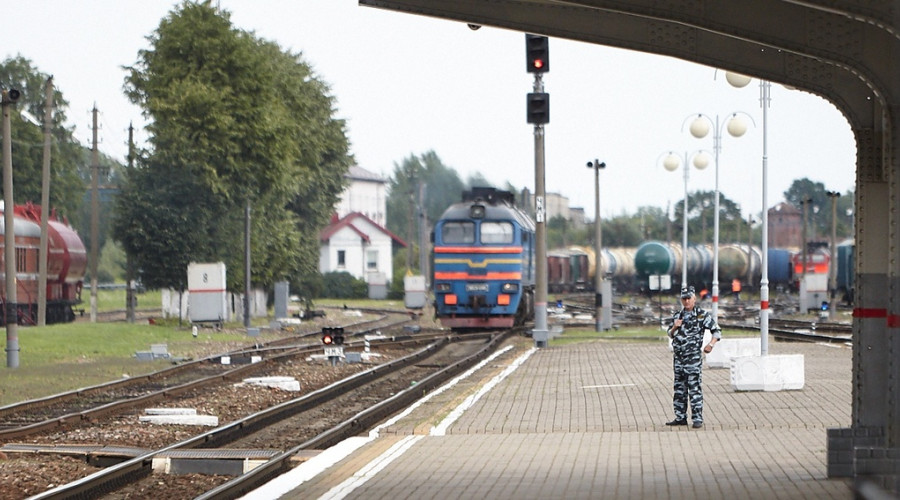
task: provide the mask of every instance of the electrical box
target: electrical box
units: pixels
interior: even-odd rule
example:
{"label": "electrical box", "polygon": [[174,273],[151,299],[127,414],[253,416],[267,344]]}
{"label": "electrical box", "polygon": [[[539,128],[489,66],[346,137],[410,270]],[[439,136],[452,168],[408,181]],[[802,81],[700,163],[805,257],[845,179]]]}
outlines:
{"label": "electrical box", "polygon": [[210,322],[223,323],[226,317],[227,310],[226,289],[226,269],[224,261],[214,263],[189,263],[188,269],[189,311],[191,322]]}

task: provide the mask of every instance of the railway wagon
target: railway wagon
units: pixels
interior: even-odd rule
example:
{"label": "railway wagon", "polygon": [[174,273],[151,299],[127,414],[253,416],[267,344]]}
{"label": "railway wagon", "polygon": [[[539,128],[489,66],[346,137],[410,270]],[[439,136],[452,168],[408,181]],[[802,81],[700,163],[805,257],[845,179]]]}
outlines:
{"label": "railway wagon", "polygon": [[435,313],[443,325],[455,329],[480,328],[503,328],[522,324],[534,316],[535,252],[535,224],[525,212],[515,206],[513,193],[492,188],[474,188],[463,193],[462,202],[451,205],[434,225],[433,282],[435,301]]}
{"label": "railway wagon", "polygon": [[[81,294],[87,262],[85,246],[75,230],[63,221],[57,220],[55,213],[48,217],[48,242],[46,296],[46,315],[45,320],[47,324],[72,321],[76,318],[72,306],[81,303]],[[30,203],[14,206],[14,221],[16,268],[16,301],[17,323],[25,325],[37,323],[39,279],[39,261],[41,208]],[[0,217],[0,274],[3,282],[0,286],[0,299],[3,303],[0,313],[0,324],[6,325],[7,319],[7,305],[5,261],[6,233],[5,217]],[[0,213],[4,209],[0,203]]]}
{"label": "railway wagon", "polygon": [[846,303],[852,303],[854,296],[854,286],[855,242],[852,240],[848,240],[837,245],[836,254],[837,265],[836,270],[836,291],[841,299]]}

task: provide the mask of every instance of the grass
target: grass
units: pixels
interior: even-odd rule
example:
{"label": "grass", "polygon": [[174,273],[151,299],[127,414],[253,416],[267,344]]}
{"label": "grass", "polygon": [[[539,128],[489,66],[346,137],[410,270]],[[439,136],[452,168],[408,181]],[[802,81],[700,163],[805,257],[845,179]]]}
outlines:
{"label": "grass", "polygon": [[[118,323],[92,323],[84,321],[40,327],[17,327],[19,367],[8,369],[7,335],[0,334],[5,360],[0,368],[0,406],[59,393],[122,378],[157,371],[172,363],[166,360],[138,361],[135,356],[136,351],[149,351],[151,344],[167,344],[167,350],[172,357],[203,357],[252,343],[241,329],[219,331],[202,328],[197,338],[193,337],[187,321],[179,325],[177,320],[160,322],[155,325]],[[124,310],[125,290],[99,290],[97,299],[98,311]],[[139,294],[137,307],[158,309],[161,299],[159,291]],[[258,338],[259,342],[266,342],[278,335],[263,330]],[[85,302],[89,304],[90,296],[86,293]]]}

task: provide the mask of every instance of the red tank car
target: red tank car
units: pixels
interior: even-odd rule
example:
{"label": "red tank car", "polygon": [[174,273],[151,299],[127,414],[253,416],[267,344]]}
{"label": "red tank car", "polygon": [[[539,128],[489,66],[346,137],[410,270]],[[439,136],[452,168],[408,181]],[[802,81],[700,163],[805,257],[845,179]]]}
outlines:
{"label": "red tank car", "polygon": [[[75,317],[72,306],[81,303],[81,294],[87,261],[85,246],[75,230],[65,223],[57,220],[51,215],[52,219],[48,219],[48,250],[46,300],[47,307],[46,324],[73,321]],[[18,324],[28,325],[37,323],[37,313],[39,270],[40,226],[41,208],[29,203],[14,207],[14,228],[15,232]],[[3,282],[0,286],[0,301],[6,304],[5,271],[5,217],[0,217],[0,275]],[[6,306],[0,308],[0,324],[6,325]]]}

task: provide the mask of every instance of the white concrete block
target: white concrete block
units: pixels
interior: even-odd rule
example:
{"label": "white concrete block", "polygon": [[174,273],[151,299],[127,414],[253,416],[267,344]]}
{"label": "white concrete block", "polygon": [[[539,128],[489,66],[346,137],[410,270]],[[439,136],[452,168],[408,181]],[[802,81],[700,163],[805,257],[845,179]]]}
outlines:
{"label": "white concrete block", "polygon": [[739,357],[759,355],[760,351],[760,339],[758,338],[724,338],[717,342],[711,353],[706,355],[706,362],[708,367],[713,368],[731,368],[732,358]]}
{"label": "white concrete block", "polygon": [[148,415],[139,417],[140,422],[163,425],[192,425],[211,426],[213,427],[218,426],[218,417],[214,416],[194,415]]}
{"label": "white concrete block", "polygon": [[294,377],[278,376],[271,376],[267,377],[255,377],[247,378],[242,381],[242,384],[263,386],[276,388],[294,392],[300,391],[300,383]]}
{"label": "white concrete block", "polygon": [[799,390],[803,388],[805,382],[804,367],[804,356],[799,355],[788,355],[746,356],[732,358],[731,373],[732,388],[737,391],[766,391]]}
{"label": "white concrete block", "polygon": [[144,410],[146,415],[196,415],[196,409],[190,408],[148,408]]}

